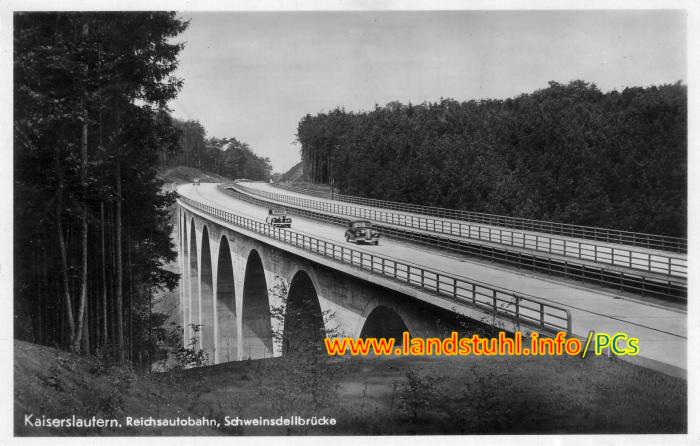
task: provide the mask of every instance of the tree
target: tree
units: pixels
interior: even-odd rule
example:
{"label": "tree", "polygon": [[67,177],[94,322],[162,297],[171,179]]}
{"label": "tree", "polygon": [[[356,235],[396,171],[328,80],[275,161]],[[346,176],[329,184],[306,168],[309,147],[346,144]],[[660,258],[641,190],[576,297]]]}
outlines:
{"label": "tree", "polygon": [[[14,59],[15,91],[14,114],[15,194],[23,199],[15,211],[16,310],[31,321],[52,316],[52,324],[37,324],[28,337],[78,350],[81,337],[85,347],[108,344],[108,335],[120,361],[126,359],[124,314],[131,321],[132,311],[145,296],[146,287],[173,287],[176,278],[162,270],[163,262],[172,261],[175,255],[170,244],[166,208],[174,199],[161,193],[155,170],[161,153],[172,153],[176,148],[177,135],[165,106],[178,92],[183,82],[172,76],[182,44],[170,41],[188,26],[171,12],[105,13],[19,13],[15,14]],[[30,260],[40,255],[48,278],[38,287],[34,278],[37,267]],[[101,321],[102,331],[81,333],[90,319]],[[54,293],[61,295],[65,311],[56,317]],[[135,261],[141,263],[143,274],[133,274]],[[108,243],[102,243],[102,232],[112,235]],[[123,300],[125,287],[129,292],[126,307]]]}
{"label": "tree", "polygon": [[178,148],[179,154],[173,159],[172,164],[180,163],[187,166],[199,168],[231,179],[242,178],[268,181],[272,170],[269,158],[261,158],[255,154],[247,143],[242,142],[233,137],[218,138],[214,137],[206,138],[206,129],[197,121],[190,120],[184,121],[174,119],[175,126],[181,131]]}
{"label": "tree", "polygon": [[387,200],[591,226],[597,226],[682,237],[686,236],[687,197],[685,186],[687,178],[687,89],[681,83],[603,93],[593,84],[578,80],[565,84],[550,82],[547,88],[503,100],[457,101],[449,99],[415,105],[395,102],[363,112],[347,112],[342,109],[302,117],[297,129],[305,180],[314,183],[328,183],[332,177],[338,190],[343,193]]}

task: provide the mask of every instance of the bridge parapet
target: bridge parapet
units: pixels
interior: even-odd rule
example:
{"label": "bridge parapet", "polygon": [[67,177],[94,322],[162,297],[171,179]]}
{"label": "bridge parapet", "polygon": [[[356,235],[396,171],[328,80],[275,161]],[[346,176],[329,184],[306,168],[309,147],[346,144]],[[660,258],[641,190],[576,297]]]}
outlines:
{"label": "bridge parapet", "polygon": [[246,192],[274,200],[299,206],[401,226],[463,238],[505,245],[509,247],[526,249],[588,261],[683,278],[687,278],[687,259],[681,256],[639,251],[628,248],[622,248],[604,244],[553,237],[549,235],[535,234],[469,223],[464,223],[396,213],[373,209],[362,208],[269,192],[236,184],[235,187]]}
{"label": "bridge parapet", "polygon": [[274,227],[262,222],[238,215],[223,209],[193,200],[186,197],[179,197],[179,202],[204,214],[256,233],[336,262],[343,263],[452,301],[455,305],[477,308],[494,316],[494,320],[511,320],[517,327],[521,325],[545,333],[564,331],[571,335],[571,315],[568,309],[524,295],[473,280],[446,274],[418,265],[385,256],[380,256],[287,229]]}
{"label": "bridge parapet", "polygon": [[[507,245],[503,248],[497,244],[484,241],[477,242],[466,239],[451,238],[438,234],[433,234],[408,228],[404,228],[378,223],[377,227],[381,233],[391,237],[441,249],[446,249],[463,254],[542,272],[598,284],[643,295],[648,295],[683,300],[687,299],[687,278],[677,278],[663,274],[642,272],[613,266],[606,268],[591,262],[551,255],[539,255],[532,250],[509,249]],[[342,225],[346,225],[350,217],[325,211],[321,212],[309,209],[302,204],[283,204],[273,198],[249,192],[249,188],[236,183],[225,185],[217,185],[218,189],[236,198],[264,207],[275,206],[284,208],[290,212],[310,218]],[[272,193],[261,191],[257,191],[266,194]]]}
{"label": "bridge parapet", "polygon": [[279,183],[271,183],[274,187],[295,192],[343,202],[388,209],[449,219],[467,221],[522,230],[526,230],[619,244],[655,249],[671,252],[687,253],[687,238],[674,237],[661,235],[620,230],[522,218],[452,209],[418,205],[326,192]]}

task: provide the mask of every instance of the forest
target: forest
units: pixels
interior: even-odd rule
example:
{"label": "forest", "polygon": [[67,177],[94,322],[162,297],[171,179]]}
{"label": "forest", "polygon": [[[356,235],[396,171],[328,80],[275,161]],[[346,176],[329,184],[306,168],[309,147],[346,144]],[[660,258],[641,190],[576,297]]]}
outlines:
{"label": "forest", "polygon": [[687,233],[687,87],[681,83],[644,87],[630,87],[620,91],[601,92],[594,84],[579,80],[565,84],[550,82],[547,88],[503,100],[457,101],[449,98],[417,105],[392,102],[369,111],[349,112],[342,108],[303,117],[297,128],[305,180],[314,183],[331,183],[341,193],[380,199],[558,222],[685,237]]}
{"label": "forest", "polygon": [[48,13],[15,13],[14,22],[14,326],[16,338],[86,354],[96,354],[145,367],[157,345],[168,334],[160,327],[167,316],[151,312],[151,296],[156,289],[174,289],[179,276],[163,267],[177,258],[170,237],[172,229],[169,210],[174,201],[174,194],[164,193],[157,175],[161,154],[178,152],[179,133],[166,105],[181,90],[182,80],[172,76],[183,44],[172,41],[189,25],[171,12],[87,13],[54,12]]}
{"label": "forest", "polygon": [[260,157],[254,153],[248,144],[240,141],[233,137],[218,138],[214,137],[206,138],[206,130],[198,120],[184,120],[174,119],[174,125],[180,131],[179,145],[180,149],[177,153],[163,151],[163,160],[166,165],[182,165],[190,167],[194,167],[232,179],[242,178],[266,181],[270,179],[272,167],[269,159]]}
{"label": "forest", "polygon": [[171,12],[16,13],[14,19],[14,329],[16,338],[85,354],[93,354],[147,369],[164,343],[172,343],[178,332],[163,325],[170,315],[152,311],[154,292],[174,289],[180,277],[165,266],[177,258],[172,241],[171,209],[175,199],[158,176],[159,170],[172,165],[187,165],[232,178],[269,179],[271,169],[269,160],[256,156],[248,145],[233,138],[208,138],[201,123],[173,118],[167,104],[178,95],[184,81],[174,75],[183,45],[175,40],[189,25]]}

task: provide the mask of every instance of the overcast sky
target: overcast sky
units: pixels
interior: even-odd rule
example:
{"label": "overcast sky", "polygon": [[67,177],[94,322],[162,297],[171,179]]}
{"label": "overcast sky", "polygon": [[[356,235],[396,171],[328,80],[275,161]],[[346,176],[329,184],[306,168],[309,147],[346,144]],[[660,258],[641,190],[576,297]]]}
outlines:
{"label": "overcast sky", "polygon": [[647,86],[686,80],[686,15],[679,11],[468,11],[450,12],[221,12],[181,13],[181,18],[192,19],[188,30],[178,38],[186,43],[177,74],[185,80],[183,90],[171,106],[177,118],[199,120],[207,130],[207,136],[234,137],[249,144],[257,154],[271,158],[274,171],[283,172],[299,161],[299,147],[293,144],[298,122],[303,116],[342,107],[348,110],[366,110],[396,100],[415,104],[444,97],[459,100],[508,97],[546,87],[549,80],[565,83],[579,78],[594,83],[604,91],[632,86]]}

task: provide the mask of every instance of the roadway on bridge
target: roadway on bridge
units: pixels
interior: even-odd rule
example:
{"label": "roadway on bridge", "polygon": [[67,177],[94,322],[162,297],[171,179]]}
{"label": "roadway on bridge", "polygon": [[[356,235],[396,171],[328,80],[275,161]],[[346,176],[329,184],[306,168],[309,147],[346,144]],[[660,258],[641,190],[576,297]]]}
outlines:
{"label": "roadway on bridge", "polygon": [[[614,265],[619,268],[623,267],[641,274],[647,273],[649,277],[675,277],[681,284],[687,276],[687,255],[678,253],[673,253],[637,246],[632,246],[600,241],[595,241],[560,235],[502,227],[481,223],[472,223],[464,221],[430,216],[395,210],[341,202],[278,188],[263,182],[240,182],[239,185],[260,191],[293,197],[336,206],[341,209],[352,209],[353,211],[341,213],[323,212],[328,214],[343,215],[362,215],[362,211],[377,216],[369,219],[390,226],[410,228],[418,232],[430,232],[437,233],[446,238],[479,241],[501,244],[515,250],[531,250],[540,253],[548,253],[551,249],[556,258],[573,257],[589,264],[597,264],[607,267]],[[461,226],[465,235],[460,237],[453,231]],[[403,221],[401,225],[392,224],[392,221]]]}
{"label": "roadway on bridge", "polygon": [[[304,218],[294,215],[291,229],[364,251],[392,257],[453,275],[479,281],[525,294],[568,308],[571,312],[573,321],[572,330],[575,335],[584,336],[591,330],[613,333],[621,331],[640,339],[640,353],[638,359],[650,359],[656,369],[664,370],[669,365],[667,372],[678,374],[678,369],[687,370],[687,316],[685,312],[661,307],[623,298],[613,292],[557,279],[473,259],[468,257],[402,241],[382,239],[378,246],[357,246],[344,240],[345,227],[330,223]],[[185,197],[264,222],[268,209],[235,198],[219,190],[214,183],[203,183],[197,187],[189,184],[179,186],[178,192]],[[319,258],[322,263],[329,263],[328,259]]]}

